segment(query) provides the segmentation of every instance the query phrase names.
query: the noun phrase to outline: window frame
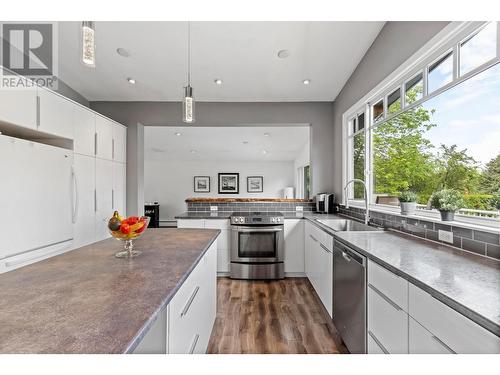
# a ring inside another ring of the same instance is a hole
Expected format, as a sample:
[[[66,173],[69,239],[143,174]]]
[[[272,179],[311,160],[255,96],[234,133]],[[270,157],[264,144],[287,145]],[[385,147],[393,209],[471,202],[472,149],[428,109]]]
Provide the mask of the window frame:
[[[360,111],[365,111],[365,122],[363,131],[365,132],[365,163],[364,180],[367,185],[369,204],[371,210],[396,214],[400,211],[399,207],[376,204],[374,193],[372,132],[376,127],[448,90],[495,65],[500,63],[500,21],[490,21],[497,23],[497,49],[496,57],[460,76],[460,66],[459,62],[460,48],[464,40],[472,38],[484,28],[490,22],[452,22],[433,38],[426,45],[343,114],[342,138],[342,159],[342,188],[352,178],[352,151],[348,151],[350,147],[349,141],[355,134],[349,134],[350,120],[359,115]],[[428,77],[429,67],[451,51],[452,53],[453,68],[452,81],[428,94]],[[422,72],[423,90],[422,96],[419,100],[407,105],[406,100],[406,83],[420,74]],[[500,228],[500,219],[491,219],[479,217],[472,217],[457,213],[455,220],[462,222],[489,228],[493,227]],[[400,92],[401,109],[389,115],[387,106],[389,95],[399,88]],[[353,195],[353,184],[349,184],[348,194],[342,189],[342,203],[364,208],[364,200],[352,199],[346,200]],[[373,105],[377,103],[382,99],[384,107],[384,118],[376,122],[373,121]],[[439,213],[435,210],[418,211],[416,216],[439,220]]]

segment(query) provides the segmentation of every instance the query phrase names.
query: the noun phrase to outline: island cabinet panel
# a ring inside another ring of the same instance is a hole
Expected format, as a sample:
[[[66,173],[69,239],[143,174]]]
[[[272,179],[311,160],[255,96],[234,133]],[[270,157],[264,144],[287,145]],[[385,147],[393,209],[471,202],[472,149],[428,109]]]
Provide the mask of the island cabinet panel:
[[[500,354],[500,337],[497,336],[433,297],[428,293],[412,284],[409,284],[409,313],[412,318],[432,334],[439,343],[451,351],[461,354],[488,353]],[[416,338],[410,335],[410,343]]]
[[[200,261],[176,293],[169,305],[169,317],[168,352],[174,354],[184,354],[205,353],[208,345],[209,337],[215,321],[216,307],[216,246],[214,243]]]
[[[168,315],[169,305],[162,311],[161,311],[157,319],[149,329],[142,339],[138,345],[133,351],[134,354],[168,354]]]
[[[285,273],[299,274],[303,275],[305,271],[304,260],[304,220],[300,219],[286,219],[284,222],[284,265]]]

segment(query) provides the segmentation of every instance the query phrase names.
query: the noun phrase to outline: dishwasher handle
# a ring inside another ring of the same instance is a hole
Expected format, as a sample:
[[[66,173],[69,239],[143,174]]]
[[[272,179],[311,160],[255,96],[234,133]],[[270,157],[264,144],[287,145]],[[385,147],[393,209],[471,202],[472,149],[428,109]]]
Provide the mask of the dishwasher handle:
[[[338,241],[334,241],[334,251],[335,251],[339,252],[346,261],[351,262],[349,261],[354,261],[358,263],[364,267],[366,266],[366,257],[362,255],[348,247]]]

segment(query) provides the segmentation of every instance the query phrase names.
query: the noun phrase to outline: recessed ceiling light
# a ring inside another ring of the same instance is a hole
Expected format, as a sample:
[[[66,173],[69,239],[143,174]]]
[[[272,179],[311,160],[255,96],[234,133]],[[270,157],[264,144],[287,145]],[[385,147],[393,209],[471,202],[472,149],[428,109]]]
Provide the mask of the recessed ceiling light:
[[[281,50],[277,53],[278,57],[283,59],[289,57],[290,55],[289,51],[285,49]]]
[[[195,149],[191,150],[190,149],[190,153],[195,154],[193,153],[197,153],[197,150],[193,150]]]
[[[180,136],[183,134],[179,132],[176,132],[175,134],[176,136]]]
[[[166,151],[163,149],[152,147],[151,150],[152,151],[156,153],[162,153]]]
[[[266,154],[269,152],[266,150],[262,150],[262,154]]]
[[[246,141],[241,142],[244,144],[248,144],[250,142]]]
[[[127,80],[131,85],[132,83],[132,85],[136,83],[135,79],[131,78],[127,78]]]
[[[118,48],[116,51],[118,54],[124,57],[129,57],[130,55],[128,51],[123,48]]]
[[[215,78],[214,83],[218,85],[222,85],[223,82],[222,79],[216,79]]]
[[[309,79],[304,79],[303,82],[304,85],[309,85],[311,82],[311,80]]]
[[[265,133],[264,134],[265,137],[269,137],[270,135],[271,134],[267,132]]]

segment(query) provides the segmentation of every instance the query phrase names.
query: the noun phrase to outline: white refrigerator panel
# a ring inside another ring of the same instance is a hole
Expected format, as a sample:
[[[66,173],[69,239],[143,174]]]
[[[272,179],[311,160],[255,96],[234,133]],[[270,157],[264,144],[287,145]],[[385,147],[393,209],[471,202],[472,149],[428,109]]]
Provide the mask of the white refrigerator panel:
[[[0,170],[2,174],[2,180],[0,184],[0,213],[2,217],[0,228],[0,259],[6,257],[73,239],[73,231],[72,218],[74,213],[72,164],[73,160],[73,152],[65,149],[0,135]]]

